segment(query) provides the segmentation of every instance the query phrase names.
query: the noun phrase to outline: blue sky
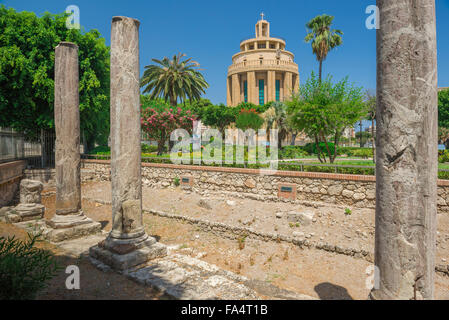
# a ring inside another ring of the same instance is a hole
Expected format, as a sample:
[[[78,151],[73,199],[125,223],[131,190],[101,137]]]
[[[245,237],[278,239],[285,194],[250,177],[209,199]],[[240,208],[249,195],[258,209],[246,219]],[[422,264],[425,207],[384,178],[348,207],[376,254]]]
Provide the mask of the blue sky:
[[[160,1],[146,0],[110,1],[98,0],[0,0],[0,2],[19,11],[32,11],[39,15],[46,11],[53,13],[62,13],[68,5],[76,5],[80,8],[81,24],[86,30],[98,29],[110,45],[110,30],[111,18],[116,15],[129,16],[140,20],[140,50],[141,70],[146,65],[151,63],[151,58],[171,57],[178,52],[183,52],[201,64],[205,76],[210,85],[205,97],[216,103],[226,102],[226,73],[232,57],[239,49],[239,41],[254,36],[254,25],[259,20],[261,11],[266,14],[266,18],[271,24],[271,34],[286,39],[287,49],[295,54],[295,61],[299,64],[301,80],[305,80],[313,70],[317,73],[318,65],[309,45],[303,41],[306,34],[305,23],[315,16],[324,13],[335,15],[334,26],[345,33],[343,45],[331,53],[324,64],[324,73],[331,73],[336,80],[347,76],[353,82],[368,89],[376,89],[376,69],[375,30],[365,29],[365,21],[368,16],[364,11],[368,5],[375,4],[375,0],[347,0],[343,1],[327,0],[313,1],[307,0],[286,0],[282,1],[264,0],[228,0],[224,1],[210,0],[168,0]],[[439,68],[439,86],[449,86],[449,38],[447,34],[449,27],[449,0],[436,0]]]

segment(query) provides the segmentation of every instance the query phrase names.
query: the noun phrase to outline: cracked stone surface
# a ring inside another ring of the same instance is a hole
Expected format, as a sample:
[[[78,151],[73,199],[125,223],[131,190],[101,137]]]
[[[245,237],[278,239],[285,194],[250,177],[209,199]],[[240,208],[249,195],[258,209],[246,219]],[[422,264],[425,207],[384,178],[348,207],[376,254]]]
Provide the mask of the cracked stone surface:
[[[372,292],[371,297],[375,299],[433,299],[435,287],[435,270],[437,199],[437,157],[437,143],[438,120],[437,115],[437,55],[435,1],[427,0],[412,1],[408,0],[378,0],[377,4],[380,12],[380,27],[377,34],[377,102],[377,128],[378,132],[376,169],[377,174],[375,264],[379,269],[380,288]]]

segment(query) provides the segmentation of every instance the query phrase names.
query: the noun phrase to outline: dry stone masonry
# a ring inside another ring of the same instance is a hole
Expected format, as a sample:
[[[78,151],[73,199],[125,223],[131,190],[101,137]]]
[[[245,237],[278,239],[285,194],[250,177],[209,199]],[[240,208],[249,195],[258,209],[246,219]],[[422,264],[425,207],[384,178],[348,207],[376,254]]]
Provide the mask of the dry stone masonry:
[[[141,160],[140,145],[141,141],[140,112],[139,57],[139,21],[126,17],[114,17],[112,21],[111,42],[111,172],[112,198],[112,230],[106,239],[90,249],[90,255],[93,261],[100,261],[116,270],[125,270],[153,259],[166,255],[166,247],[147,235],[143,226],[142,203]]]
[[[224,193],[264,201],[294,201],[294,199],[279,197],[279,185],[293,185],[296,189],[295,200],[302,201],[321,202],[351,207],[366,208],[375,208],[376,188],[375,177],[363,176],[320,173],[286,172],[280,171],[275,175],[265,176],[254,173],[251,169],[218,168],[191,166],[180,166],[168,164],[160,164],[142,163],[142,182],[144,186],[157,189],[175,186],[174,179],[188,176],[190,180],[188,185],[181,184],[181,188],[186,188],[199,193],[210,192]],[[109,161],[93,160],[86,160],[82,163],[84,167],[82,177],[83,182],[92,181],[111,181]],[[449,181],[439,181],[438,190],[438,212],[449,212]]]

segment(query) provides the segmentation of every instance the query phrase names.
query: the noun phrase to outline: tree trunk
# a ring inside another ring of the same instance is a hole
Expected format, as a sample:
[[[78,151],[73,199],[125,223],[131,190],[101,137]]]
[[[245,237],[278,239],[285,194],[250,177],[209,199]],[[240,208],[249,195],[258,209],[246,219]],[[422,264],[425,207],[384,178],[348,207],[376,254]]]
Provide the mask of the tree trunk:
[[[176,107],[177,105],[177,97],[170,96],[170,104],[172,107]]]
[[[321,84],[322,80],[322,69],[323,61],[320,60],[319,65],[319,81]]]
[[[376,141],[375,137],[375,133],[374,120],[375,116],[373,114],[372,121],[372,139],[372,144],[373,158],[373,162],[376,163],[376,150],[375,145]]]
[[[377,151],[375,263],[377,270],[379,285],[374,288],[370,295],[371,299],[434,299],[434,289],[436,236],[437,140],[437,59],[435,9],[435,0],[377,0],[380,13],[380,28],[377,33]]]
[[[296,136],[297,138],[298,133],[296,132],[292,132],[292,135],[291,146],[295,146]]]
[[[324,162],[321,158],[321,150],[319,144],[319,140],[318,135],[315,135],[315,140],[317,151],[318,158],[320,162],[321,163],[325,163],[326,161],[325,155],[324,158]]]

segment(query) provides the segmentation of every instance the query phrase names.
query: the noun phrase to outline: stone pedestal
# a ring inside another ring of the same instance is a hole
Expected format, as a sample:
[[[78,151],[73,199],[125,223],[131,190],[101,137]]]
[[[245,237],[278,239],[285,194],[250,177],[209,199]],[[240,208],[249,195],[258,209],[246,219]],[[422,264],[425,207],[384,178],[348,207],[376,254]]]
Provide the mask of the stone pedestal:
[[[139,51],[139,22],[135,19],[124,17],[114,17],[112,21],[111,40],[111,173],[112,199],[112,230],[105,241],[90,249],[90,254],[93,259],[99,260],[117,270],[125,270],[166,254],[166,248],[162,244],[158,244],[154,238],[148,236],[144,229],[142,211],[141,158],[140,94]]]
[[[5,215],[5,221],[9,223],[14,223],[37,220],[43,218],[45,210],[45,207],[41,203],[41,193],[43,189],[43,184],[39,181],[25,179],[20,182],[20,204],[15,207],[10,209]]]
[[[56,242],[74,238],[101,231],[101,224],[93,221],[85,216],[81,209],[80,151],[79,93],[78,82],[79,82],[78,49],[77,45],[69,42],[62,42],[56,47],[55,54],[55,104],[54,108],[55,114],[56,144],[55,160],[56,166],[56,214],[51,220],[47,221],[47,226],[52,229],[46,235],[48,240]]]

